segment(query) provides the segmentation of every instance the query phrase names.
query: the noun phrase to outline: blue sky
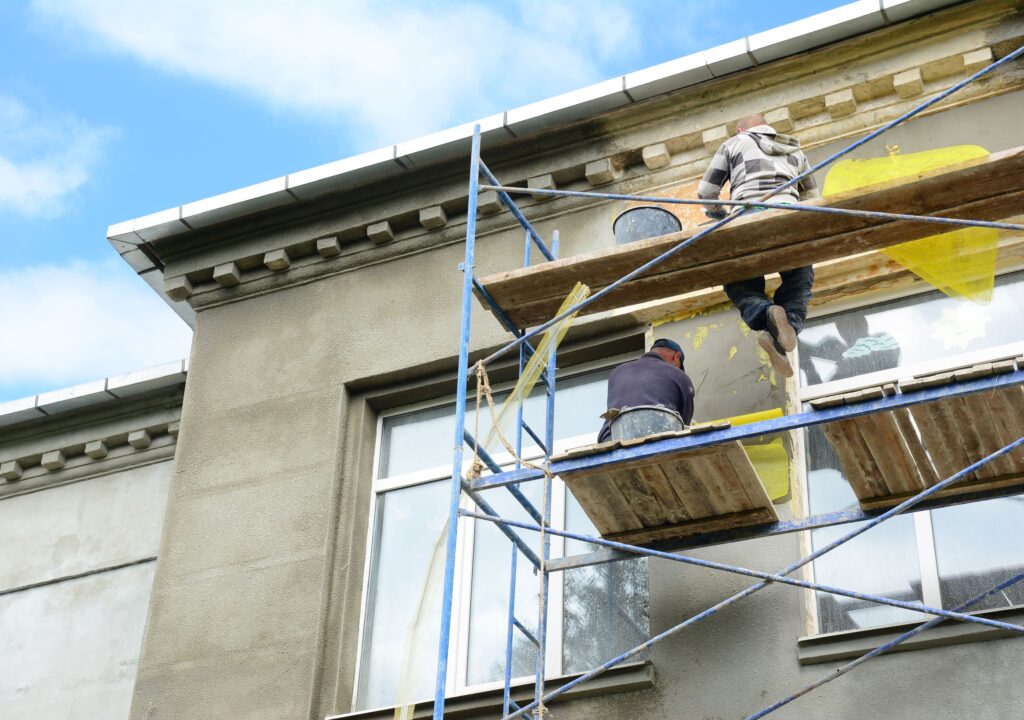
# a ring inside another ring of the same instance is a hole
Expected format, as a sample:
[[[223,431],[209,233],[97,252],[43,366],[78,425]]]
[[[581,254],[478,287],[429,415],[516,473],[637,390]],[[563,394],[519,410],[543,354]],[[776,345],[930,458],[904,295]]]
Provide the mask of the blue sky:
[[[0,295],[0,402],[176,359],[188,355],[189,329],[117,257],[105,240],[107,225],[459,124],[771,28],[843,4],[832,0],[762,3],[739,0],[601,0],[480,2],[317,0],[132,0],[31,0],[0,2]]]

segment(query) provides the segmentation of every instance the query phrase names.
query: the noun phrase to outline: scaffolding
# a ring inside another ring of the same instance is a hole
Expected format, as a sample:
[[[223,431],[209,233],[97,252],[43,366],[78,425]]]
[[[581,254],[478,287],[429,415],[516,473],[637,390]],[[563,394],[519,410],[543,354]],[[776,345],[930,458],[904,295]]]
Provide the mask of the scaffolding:
[[[1024,381],[1024,359],[997,372],[951,384],[886,394],[853,404],[840,404],[740,426],[665,438],[578,457],[553,458],[557,343],[550,343],[542,382],[546,398],[545,428],[541,432],[527,424],[519,407],[515,435],[515,469],[503,470],[465,427],[470,367],[470,315],[475,294],[515,339],[479,362],[484,366],[517,350],[520,374],[535,350],[530,340],[577,312],[593,304],[756,207],[781,209],[791,213],[845,214],[884,222],[925,223],[1022,231],[1024,226],[1008,223],[771,202],[771,197],[891,129],[935,105],[970,83],[1024,55],[1022,46],[822,161],[757,202],[686,200],[571,191],[527,189],[502,185],[481,158],[480,127],[475,128],[471,149],[465,258],[459,269],[463,274],[457,385],[455,444],[447,529],[441,624],[433,718],[442,720],[445,706],[459,517],[491,522],[511,541],[509,601],[507,619],[502,720],[523,716],[543,718],[545,704],[667,638],[770,585],[781,584],[924,613],[933,618],[747,717],[761,718],[946,619],[983,625],[1016,634],[1024,634],[1023,626],[965,613],[974,605],[1024,579],[1022,572],[951,610],[883,597],[792,577],[794,572],[883,522],[911,509],[926,509],[1021,493],[1019,484],[946,495],[950,487],[1024,445],[1024,436],[1008,442],[1004,434],[1000,447],[887,509],[861,508],[695,534],[689,537],[633,544],[551,528],[551,480],[561,473],[584,472],[750,438],[911,408],[1020,386]],[[517,326],[474,274],[478,194],[490,189],[525,230],[524,267],[529,267],[533,250],[550,262],[559,259],[558,231],[547,244],[516,204],[513,194],[586,197],[597,200],[639,200],[661,203],[717,204],[735,211],[687,238],[573,306],[529,330]],[[757,582],[553,690],[545,689],[545,654],[550,573],[636,557],[651,557],[750,577]],[[862,523],[851,531],[773,574],[684,555],[679,550],[748,538],[757,538],[850,523]],[[511,698],[513,637],[518,632],[537,650],[533,701],[521,706]],[[516,615],[517,564],[520,554],[536,569],[539,579],[537,630],[533,633]],[[484,489],[505,487],[534,522],[522,522],[501,517],[480,494]],[[551,539],[555,535],[601,548],[581,555],[551,559]],[[463,475],[465,449],[469,447],[492,473],[472,480]],[[543,469],[521,465],[524,432],[543,452]],[[526,481],[543,482],[543,501],[538,509],[517,486]],[[514,530],[527,530],[540,534],[539,549],[531,548]],[[472,499],[479,511],[460,508],[463,495]]]

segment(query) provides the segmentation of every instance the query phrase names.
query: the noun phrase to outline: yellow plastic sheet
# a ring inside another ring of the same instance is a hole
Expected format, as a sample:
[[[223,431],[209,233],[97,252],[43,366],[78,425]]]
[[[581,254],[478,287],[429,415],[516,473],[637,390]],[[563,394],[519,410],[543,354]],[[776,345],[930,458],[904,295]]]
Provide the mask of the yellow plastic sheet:
[[[890,247],[880,251],[950,297],[967,299],[978,304],[986,304],[991,300],[996,266],[998,230],[986,228],[967,228],[925,238]],[[976,145],[959,145],[904,155],[892,153],[888,157],[859,160],[843,160],[836,163],[826,176],[822,193],[825,197],[947,166],[988,155],[988,150]]]
[[[774,503],[787,497],[790,492],[790,463],[788,454],[781,438],[774,438],[766,442],[755,439],[743,443],[743,447],[764,486],[769,497]],[[746,414],[727,418],[733,426],[749,424],[782,417],[784,413],[780,407]]]
[[[525,366],[515,387],[502,404],[497,414],[497,421],[488,434],[482,446],[489,452],[495,450],[501,437],[509,437],[509,425],[515,416],[514,410],[524,402],[539,379],[548,362],[550,348],[558,346],[572,325],[578,313],[573,313],[560,321],[546,331],[535,348],[535,352]],[[577,282],[573,289],[564,300],[556,315],[563,313],[569,308],[587,298],[590,293],[590,288],[582,283]]]

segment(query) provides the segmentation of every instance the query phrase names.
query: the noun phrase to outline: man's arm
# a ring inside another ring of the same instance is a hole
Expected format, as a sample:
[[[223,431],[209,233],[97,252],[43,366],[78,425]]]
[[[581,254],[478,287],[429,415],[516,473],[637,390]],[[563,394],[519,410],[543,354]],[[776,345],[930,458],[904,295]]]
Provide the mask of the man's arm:
[[[679,395],[679,405],[677,409],[681,416],[685,425],[689,425],[692,420],[694,412],[694,403],[695,391],[689,376],[684,373],[680,373],[676,383]]]
[[[716,152],[708,168],[699,184],[697,193],[699,199],[719,199],[724,183],[730,178],[730,161],[724,142]],[[720,219],[725,217],[727,213],[725,206],[705,205],[704,209],[707,216],[713,219]]]
[[[819,198],[821,197],[820,191],[817,182],[811,173],[798,182],[799,199],[802,201]],[[798,171],[802,173],[810,169],[810,164],[806,157],[802,155],[800,164]]]

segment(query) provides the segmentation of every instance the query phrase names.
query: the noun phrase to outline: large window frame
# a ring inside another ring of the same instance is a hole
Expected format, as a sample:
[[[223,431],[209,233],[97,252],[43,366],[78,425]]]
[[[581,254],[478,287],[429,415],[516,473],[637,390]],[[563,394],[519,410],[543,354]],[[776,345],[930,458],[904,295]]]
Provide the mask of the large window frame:
[[[371,582],[377,530],[376,519],[381,496],[387,492],[431,483],[451,481],[451,462],[390,477],[380,477],[385,422],[390,418],[453,405],[454,396],[447,395],[379,412],[376,423],[371,486],[359,615],[358,635],[351,701],[353,709],[358,707],[361,675],[363,669],[367,616],[372,593]],[[470,619],[475,535],[478,520],[461,517],[458,522],[449,665],[446,692],[450,698],[504,687],[503,679],[475,684],[469,682]],[[563,622],[565,573],[552,573],[549,577],[548,625],[545,661],[548,677],[556,677],[563,672]],[[571,366],[558,376],[560,381],[608,369],[637,356],[635,351]],[[565,529],[567,521],[567,490],[563,481],[555,476],[551,484],[551,522],[554,529]],[[594,431],[554,441],[553,454],[596,441],[599,430],[596,417]],[[543,457],[542,451],[524,433],[523,460],[537,460]],[[565,538],[549,535],[552,559],[565,554]],[[504,469],[514,466],[514,458],[503,449],[490,455]],[[479,510],[464,493],[459,507],[469,510]],[[495,383],[493,387],[496,395],[511,388],[513,383]],[[463,463],[463,472],[467,473],[472,463],[472,452],[468,451]],[[534,675],[513,677],[513,683],[533,681]],[[538,542],[528,537],[527,542],[532,547]],[[527,561],[519,554],[520,565]],[[535,535],[524,530],[523,535]],[[466,402],[468,411],[472,402]]]
[[[981,363],[1017,357],[1024,353],[1024,339],[992,347],[959,353],[899,367],[806,386],[802,385],[799,372],[795,384],[798,407],[808,407],[809,401],[922,375],[953,370]],[[932,607],[943,607],[938,555],[931,510],[907,513],[913,521],[921,583],[921,602]],[[825,318],[853,310],[868,308],[935,292],[935,288],[921,282],[907,288],[867,294],[848,301],[810,308],[807,319]],[[807,605],[813,634],[829,634],[821,629],[821,620],[814,591],[808,591],[809,601]],[[810,508],[810,472],[806,457],[802,457],[801,487],[803,507]],[[1024,271],[1024,263],[1016,263],[1011,266],[998,268],[996,278]],[[811,563],[810,572],[815,579],[818,574],[816,563]],[[810,533],[806,533],[806,548],[810,548]],[[806,448],[806,436],[801,439],[801,447]],[[795,358],[799,367],[799,347]]]

